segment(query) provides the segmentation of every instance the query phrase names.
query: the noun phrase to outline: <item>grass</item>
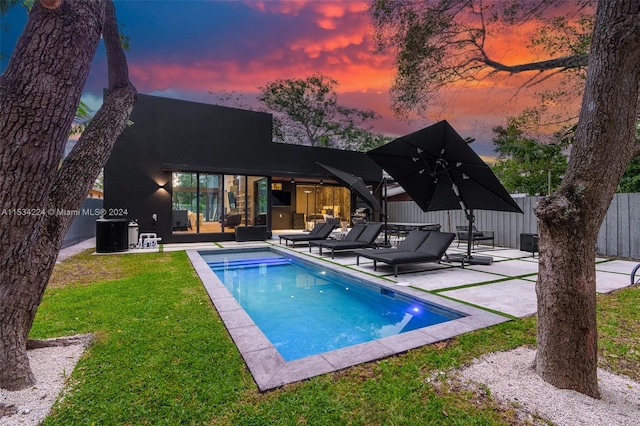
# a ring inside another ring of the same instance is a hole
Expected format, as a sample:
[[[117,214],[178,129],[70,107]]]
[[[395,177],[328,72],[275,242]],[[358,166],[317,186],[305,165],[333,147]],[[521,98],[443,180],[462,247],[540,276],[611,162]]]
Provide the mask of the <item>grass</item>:
[[[522,424],[510,406],[498,406],[485,392],[471,391],[441,380],[449,369],[461,366],[482,354],[535,344],[535,318],[520,319],[411,351],[401,355],[331,373],[265,393],[258,391],[240,356],[193,270],[184,252],[161,253],[117,256],[92,256],[86,252],[57,265],[32,329],[32,337],[42,338],[94,332],[96,340],[79,362],[70,379],[70,391],[55,406],[45,425],[107,424],[130,425],[195,424],[238,425],[344,424],[357,425],[508,425]],[[640,313],[637,308],[638,288],[631,288],[612,295],[598,296],[600,348],[603,367],[639,379],[639,351]]]

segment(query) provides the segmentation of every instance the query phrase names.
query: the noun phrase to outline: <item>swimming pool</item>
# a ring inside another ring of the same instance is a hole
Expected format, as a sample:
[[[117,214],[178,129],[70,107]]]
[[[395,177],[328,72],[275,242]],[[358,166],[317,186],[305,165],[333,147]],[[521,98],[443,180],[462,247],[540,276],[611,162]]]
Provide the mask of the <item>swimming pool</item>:
[[[203,258],[214,252],[223,253],[231,263],[248,256],[256,258],[262,256],[254,249],[248,250],[225,249],[203,251],[187,250],[187,254],[196,272],[200,278],[219,315],[242,356],[258,387],[262,391],[366,362],[383,358],[471,331],[500,323],[510,319],[491,312],[409,287],[396,287],[394,282],[357,271],[353,267],[345,275],[343,266],[297,253],[293,250],[262,244],[263,248],[268,247],[275,253],[288,258],[300,259],[317,267],[326,274],[336,273],[353,277],[380,292],[386,292],[395,299],[407,298],[460,314],[458,318],[392,335],[382,334],[379,338],[287,361],[269,338],[232,294]],[[329,284],[313,286],[303,282],[280,287],[296,292],[293,299],[306,292],[324,290]],[[311,315],[302,315],[297,322],[309,323],[311,328],[322,325]],[[241,292],[244,287],[242,281],[236,281]],[[400,327],[401,321],[394,323],[396,328]],[[231,268],[229,273],[239,270]],[[279,312],[288,310],[283,308]]]
[[[277,349],[286,361],[290,361],[418,329],[464,317],[462,313],[424,302],[390,289],[378,286],[345,274],[323,268],[296,257],[266,249],[219,253],[201,253],[203,258],[233,296]]]

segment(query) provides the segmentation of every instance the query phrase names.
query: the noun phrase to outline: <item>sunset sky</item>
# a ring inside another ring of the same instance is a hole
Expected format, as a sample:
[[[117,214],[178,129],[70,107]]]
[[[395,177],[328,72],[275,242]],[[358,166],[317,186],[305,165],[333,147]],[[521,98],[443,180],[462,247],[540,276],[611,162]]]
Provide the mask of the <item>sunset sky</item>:
[[[393,57],[375,54],[367,3],[359,1],[204,1],[129,0],[116,2],[116,12],[123,31],[130,39],[131,48],[127,55],[132,82],[141,93],[215,104],[219,98],[209,92],[231,91],[242,94],[244,105],[252,105],[260,87],[275,79],[304,78],[314,73],[321,73],[338,81],[338,102],[347,106],[375,110],[383,118],[373,123],[373,130],[391,136],[400,136],[429,125],[440,119],[447,119],[462,137],[476,137],[476,142],[471,146],[481,155],[492,155],[492,127],[504,123],[507,116],[516,114],[531,98],[521,94],[514,100],[514,82],[503,82],[454,88],[444,94],[447,104],[434,107],[428,117],[408,122],[394,117],[390,107],[389,89],[395,73]],[[83,100],[95,109],[101,104],[102,89],[106,84],[106,62],[103,45],[96,55]],[[26,20],[26,11],[20,7],[14,7],[3,19],[3,31],[0,50],[4,55],[11,52]],[[493,49],[501,60],[508,57],[530,59],[518,39],[524,33],[525,27],[509,38],[510,44],[495,44]],[[2,71],[8,62],[3,58]]]

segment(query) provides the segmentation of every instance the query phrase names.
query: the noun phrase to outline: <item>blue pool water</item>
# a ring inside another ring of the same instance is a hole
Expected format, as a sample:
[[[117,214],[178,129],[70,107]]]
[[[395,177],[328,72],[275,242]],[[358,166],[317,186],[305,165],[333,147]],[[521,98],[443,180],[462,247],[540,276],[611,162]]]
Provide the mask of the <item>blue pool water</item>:
[[[464,315],[444,308],[429,304],[338,272],[322,269],[315,264],[269,250],[216,253],[202,252],[201,256],[287,362],[293,360],[421,328],[459,318]]]

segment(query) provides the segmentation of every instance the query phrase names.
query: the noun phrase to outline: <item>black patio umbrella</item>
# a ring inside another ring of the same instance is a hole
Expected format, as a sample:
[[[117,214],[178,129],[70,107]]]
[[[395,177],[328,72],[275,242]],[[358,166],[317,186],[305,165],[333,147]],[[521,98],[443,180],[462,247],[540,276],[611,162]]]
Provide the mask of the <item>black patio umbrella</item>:
[[[341,183],[357,193],[363,201],[364,201],[376,211],[380,212],[384,217],[384,232],[385,244],[388,244],[387,227],[387,214],[383,210],[379,202],[378,201],[369,190],[367,186],[364,182],[361,177],[357,176],[345,171],[317,162],[317,164],[322,167]]]
[[[382,207],[378,201],[369,190],[367,186],[362,179],[362,178],[353,174],[318,162],[317,164],[319,165],[327,171],[341,183],[357,193],[359,197],[375,210],[382,213]]]
[[[489,167],[469,146],[447,121],[441,121],[433,125],[405,136],[400,137],[378,148],[371,150],[367,154],[402,186],[410,197],[425,211],[464,209],[469,222],[469,232],[467,252],[467,260],[472,259],[471,252],[472,240],[471,236],[475,209],[524,213],[519,207],[498,180]]]

